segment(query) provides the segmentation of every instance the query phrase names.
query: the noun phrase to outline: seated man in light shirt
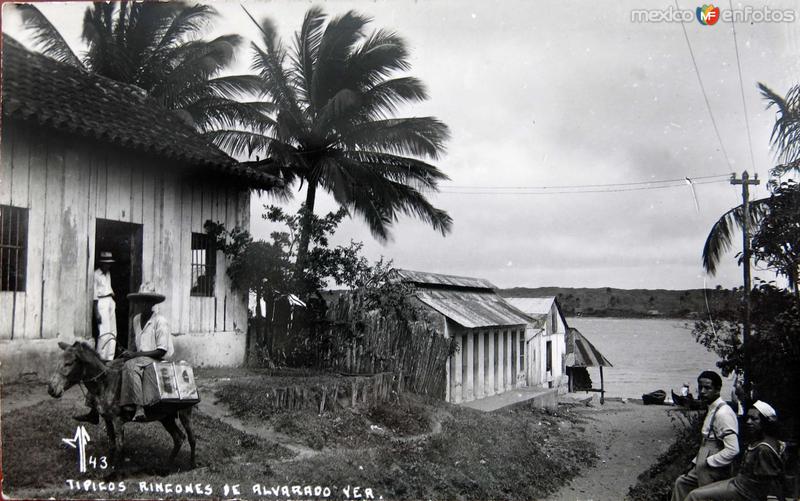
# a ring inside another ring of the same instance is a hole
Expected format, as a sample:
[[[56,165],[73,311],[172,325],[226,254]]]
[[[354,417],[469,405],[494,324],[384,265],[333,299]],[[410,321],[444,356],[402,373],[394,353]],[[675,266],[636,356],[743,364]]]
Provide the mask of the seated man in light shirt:
[[[738,429],[738,421],[735,411],[719,397],[723,381],[715,371],[703,371],[698,378],[698,393],[702,402],[709,407],[701,429],[702,441],[697,455],[690,470],[675,481],[671,501],[684,501],[690,492],[698,487],[731,477],[731,462],[739,454]]]
[[[156,361],[171,357],[174,351],[168,324],[164,316],[153,310],[153,306],[165,300],[165,295],[156,293],[154,288],[148,284],[143,284],[138,292],[127,295],[130,301],[139,303],[142,312],[133,317],[133,329],[136,351],[125,350],[120,356],[126,360],[122,373],[122,383],[120,399],[120,405],[132,411],[135,407],[133,421],[142,421],[146,419],[143,404],[142,377],[145,367]]]

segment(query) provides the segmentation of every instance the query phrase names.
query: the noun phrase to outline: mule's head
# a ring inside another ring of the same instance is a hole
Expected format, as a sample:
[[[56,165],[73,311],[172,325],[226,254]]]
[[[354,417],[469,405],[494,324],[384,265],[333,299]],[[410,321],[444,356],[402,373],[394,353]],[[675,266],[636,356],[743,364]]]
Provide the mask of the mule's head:
[[[60,398],[65,391],[82,380],[86,366],[90,363],[90,358],[93,354],[92,348],[86,344],[77,341],[72,345],[62,342],[57,343],[63,351],[58,360],[50,379],[48,386],[48,392],[51,397]]]

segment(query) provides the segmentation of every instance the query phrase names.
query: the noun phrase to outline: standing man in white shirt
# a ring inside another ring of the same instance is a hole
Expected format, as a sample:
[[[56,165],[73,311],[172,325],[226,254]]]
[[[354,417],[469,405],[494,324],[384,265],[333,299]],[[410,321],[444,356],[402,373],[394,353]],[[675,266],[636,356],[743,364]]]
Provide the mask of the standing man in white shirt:
[[[698,378],[698,393],[702,402],[709,407],[701,430],[702,436],[701,444],[690,471],[680,476],[675,482],[672,494],[672,501],[684,501],[688,494],[698,487],[729,478],[731,474],[731,462],[739,454],[738,432],[738,421],[735,411],[719,397],[723,381],[715,371],[703,371]]]
[[[98,268],[94,270],[94,288],[93,305],[94,319],[98,326],[98,336],[96,346],[96,350],[102,360],[109,361],[114,359],[117,341],[116,306],[114,293],[111,283],[111,275],[110,271],[111,265],[115,262],[111,252],[102,251],[98,260]]]
[[[94,270],[93,279],[94,290],[93,295],[93,317],[98,329],[98,336],[96,342],[95,349],[101,359],[107,363],[115,358],[117,340],[116,307],[114,292],[111,283],[110,267],[115,261],[111,252],[102,250],[97,261],[98,267]],[[83,415],[73,416],[76,421],[99,424],[99,416],[94,399],[91,394],[87,394],[85,401],[86,406],[90,409],[88,413]]]

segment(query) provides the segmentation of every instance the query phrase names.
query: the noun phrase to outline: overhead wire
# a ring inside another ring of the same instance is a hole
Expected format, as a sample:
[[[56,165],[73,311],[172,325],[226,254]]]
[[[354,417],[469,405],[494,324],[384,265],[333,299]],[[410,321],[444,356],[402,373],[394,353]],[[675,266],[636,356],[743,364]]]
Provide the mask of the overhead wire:
[[[726,150],[722,141],[720,132],[713,114],[704,85],[701,78],[694,53],[684,23],[680,22],[681,27],[690,53],[691,59],[703,96],[707,109],[709,115],[722,152],[727,165],[731,167],[732,165]],[[674,0],[675,5],[677,10],[680,10],[677,0]]]
[[[652,190],[686,187],[684,179],[680,184],[667,184],[655,186],[637,186],[624,188],[596,189],[566,190],[540,189],[536,191],[531,190],[503,191],[490,190],[482,191],[477,186],[472,190],[440,190],[438,194],[477,195],[499,195],[506,196],[510,195],[514,196],[521,195],[544,195],[567,194],[604,193],[613,193]],[[695,185],[722,183],[728,183],[728,179],[720,179],[718,180],[710,180],[695,182]]]
[[[443,184],[439,188],[470,189],[505,190],[553,189],[566,189],[616,187],[647,185],[667,183],[675,183],[677,182],[684,183],[689,176],[681,178],[658,180],[639,181],[619,183],[590,184],[574,185],[529,186],[492,186],[458,185],[451,185]],[[703,176],[691,177],[691,181],[718,178],[729,178],[733,173],[718,174]]]
[[[751,133],[743,85],[743,81],[741,65],[735,24],[735,16],[731,16],[731,22],[738,72],[744,115],[751,162],[752,169],[755,173],[755,164]],[[732,0],[729,1],[731,12],[733,12]]]

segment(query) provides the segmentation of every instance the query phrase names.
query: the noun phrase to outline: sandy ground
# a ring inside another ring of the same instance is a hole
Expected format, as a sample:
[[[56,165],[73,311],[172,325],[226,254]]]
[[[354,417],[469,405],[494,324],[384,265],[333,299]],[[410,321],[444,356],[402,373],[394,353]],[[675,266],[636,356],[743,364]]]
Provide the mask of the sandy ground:
[[[635,483],[637,476],[655,462],[656,458],[668,449],[675,437],[675,432],[669,412],[671,406],[645,406],[635,400],[624,403],[617,401],[608,401],[602,406],[595,400],[591,407],[578,407],[574,411],[587,419],[583,433],[585,439],[596,444],[599,458],[596,467],[588,469],[547,500],[550,501],[619,501],[624,500],[629,487]]]

